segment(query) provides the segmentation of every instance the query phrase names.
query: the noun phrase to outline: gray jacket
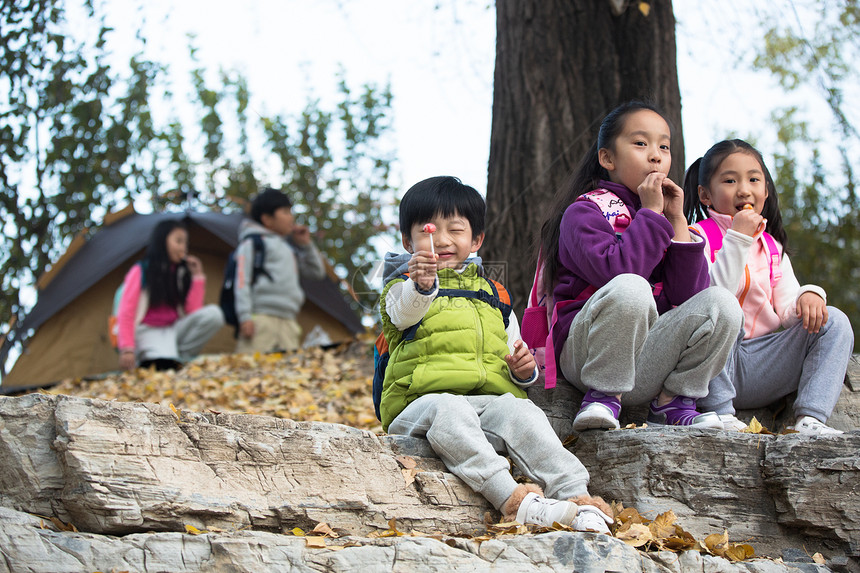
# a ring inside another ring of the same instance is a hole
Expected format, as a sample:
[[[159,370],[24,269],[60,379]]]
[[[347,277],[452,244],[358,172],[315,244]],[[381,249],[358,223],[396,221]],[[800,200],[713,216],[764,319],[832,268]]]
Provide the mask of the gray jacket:
[[[296,317],[305,299],[305,295],[299,283],[299,278],[322,279],[325,275],[325,268],[320,253],[313,243],[304,247],[291,245],[287,240],[253,221],[245,219],[240,226],[239,237],[240,243],[236,256],[237,265],[235,281],[235,304],[237,316],[240,323],[250,320],[253,313],[292,319]],[[262,272],[258,275],[255,285],[251,286],[253,267],[253,241],[247,238],[252,234],[261,234],[265,250],[264,269],[269,276]]]

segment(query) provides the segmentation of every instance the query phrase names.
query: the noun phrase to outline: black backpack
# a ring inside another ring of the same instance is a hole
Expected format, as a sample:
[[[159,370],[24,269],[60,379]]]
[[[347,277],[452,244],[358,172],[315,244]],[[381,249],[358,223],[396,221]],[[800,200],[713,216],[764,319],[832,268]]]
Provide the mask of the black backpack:
[[[237,266],[236,258],[237,248],[229,256],[225,269],[219,303],[225,318],[225,322],[234,327],[234,337],[238,339],[239,329],[239,323],[235,308],[235,281]],[[263,275],[272,280],[272,276],[264,269],[265,253],[265,246],[261,234],[249,234],[243,240],[251,239],[253,243],[253,267],[251,279],[251,287],[255,284],[259,276]]]

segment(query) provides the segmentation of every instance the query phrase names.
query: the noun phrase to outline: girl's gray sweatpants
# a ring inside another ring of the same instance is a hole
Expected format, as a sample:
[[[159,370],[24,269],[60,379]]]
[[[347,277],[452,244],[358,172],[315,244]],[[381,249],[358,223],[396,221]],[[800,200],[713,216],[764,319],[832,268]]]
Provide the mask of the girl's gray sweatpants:
[[[794,405],[794,416],[811,416],[823,422],[828,419],[840,395],[854,343],[854,335],[848,318],[841,310],[828,306],[828,320],[818,333],[808,333],[800,322],[790,328],[752,339],[743,340],[744,332],[740,333],[725,368],[711,381],[707,397],[697,401],[702,410],[714,411],[720,414],[734,414],[736,409],[750,409],[764,407],[795,391],[798,393]]]
[[[565,448],[553,430],[543,411],[528,399],[515,398],[512,394],[469,396],[442,394],[425,394],[412,402],[389,424],[388,433],[426,438],[450,471],[499,509],[512,494],[517,485],[510,472],[509,462],[502,456],[508,455],[524,475],[541,486],[548,497],[562,499],[587,494],[588,472],[575,455]]]
[[[633,406],[648,403],[664,389],[671,394],[700,399],[707,394],[709,381],[723,369],[743,321],[743,313],[735,297],[727,290],[717,287],[708,288],[659,316],[650,283],[637,274],[623,274],[617,276],[593,294],[575,317],[560,355],[559,366],[566,379],[584,392],[592,389],[608,394],[622,394],[621,404]]]
[[[225,324],[223,314],[218,305],[209,304],[188,315],[183,316],[170,326],[156,327],[141,323],[137,325],[135,333],[136,344],[135,353],[137,362],[156,359],[172,359],[184,362],[193,358],[199,354],[203,347],[218,331]]]

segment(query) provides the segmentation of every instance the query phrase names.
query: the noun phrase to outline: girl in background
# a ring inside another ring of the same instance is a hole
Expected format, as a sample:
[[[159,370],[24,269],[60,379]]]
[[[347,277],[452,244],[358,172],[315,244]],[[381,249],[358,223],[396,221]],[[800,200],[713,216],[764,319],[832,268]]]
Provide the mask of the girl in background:
[[[744,312],[744,327],[723,372],[711,382],[708,396],[699,402],[702,408],[717,412],[728,429],[742,430],[747,425],[735,417],[735,409],[748,409],[766,406],[794,391],[798,393],[794,405],[795,424],[790,428],[804,434],[816,435],[842,433],[825,425],[839,397],[853,347],[853,333],[846,314],[827,304],[824,289],[814,285],[801,286],[795,276],[785,247],[787,239],[782,223],[775,186],[759,151],[743,140],[722,140],[689,167],[685,180],[685,213],[707,240],[706,253],[711,284],[723,287],[735,294]]]
[[[602,121],[596,143],[579,165],[570,183],[561,190],[541,231],[544,288],[553,294],[553,317],[547,352],[547,362],[555,358],[565,378],[586,393],[573,424],[574,430],[619,428],[618,418],[622,405],[650,404],[648,423],[719,429],[724,428],[717,414],[697,412],[696,399],[707,395],[708,382],[722,370],[742,322],[742,314],[731,294],[722,289],[710,289],[702,239],[690,234],[683,211],[683,190],[669,179],[671,131],[667,120],[650,104],[633,100],[616,108]],[[555,384],[547,375],[547,388]]]
[[[126,275],[117,314],[119,364],[121,369],[128,370],[138,365],[145,366],[152,364],[167,366],[186,361],[199,353],[203,346],[224,324],[223,316],[218,305],[203,306],[206,279],[201,261],[196,257],[188,255],[188,231],[179,219],[161,221],[153,231],[144,259],[132,266]]]

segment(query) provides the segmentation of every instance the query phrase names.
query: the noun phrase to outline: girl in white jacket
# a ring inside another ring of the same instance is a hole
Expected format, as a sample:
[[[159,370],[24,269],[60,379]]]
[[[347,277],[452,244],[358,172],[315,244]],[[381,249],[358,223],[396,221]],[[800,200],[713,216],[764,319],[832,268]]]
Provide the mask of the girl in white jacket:
[[[708,396],[698,402],[702,409],[718,412],[727,429],[743,429],[746,425],[735,417],[735,410],[763,407],[795,391],[797,395],[794,405],[795,425],[789,428],[801,433],[816,435],[842,433],[825,425],[839,397],[855,339],[846,314],[826,304],[826,294],[820,286],[799,284],[784,248],[787,240],[780,216],[776,189],[760,153],[745,141],[734,139],[717,143],[688,169],[685,179],[685,213],[705,240],[711,283],[734,292],[744,312],[744,327],[723,372],[710,383]]]

